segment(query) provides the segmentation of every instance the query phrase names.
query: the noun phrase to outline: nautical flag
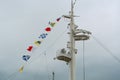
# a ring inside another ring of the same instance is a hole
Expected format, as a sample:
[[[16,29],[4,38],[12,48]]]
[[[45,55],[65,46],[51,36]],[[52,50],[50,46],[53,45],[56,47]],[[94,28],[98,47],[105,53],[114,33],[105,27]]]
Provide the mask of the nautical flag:
[[[48,23],[52,26],[50,27],[54,27],[56,23],[54,22],[50,22]]]
[[[50,27],[46,27],[48,28],[44,28],[46,29],[44,30],[48,32],[52,30],[51,29]]]
[[[30,55],[23,55],[22,58],[23,60],[28,61],[30,59]]]
[[[34,44],[38,46],[41,44],[41,41],[35,41]]]
[[[24,66],[22,66],[19,70],[20,73],[22,73],[24,68]]]
[[[30,46],[27,48],[28,51],[32,51],[33,47],[34,46]]]
[[[61,18],[62,17],[60,17],[55,20],[58,22],[59,22]]]
[[[44,33],[40,35],[39,38],[43,38],[41,39],[47,38],[45,37],[49,34],[46,33]]]

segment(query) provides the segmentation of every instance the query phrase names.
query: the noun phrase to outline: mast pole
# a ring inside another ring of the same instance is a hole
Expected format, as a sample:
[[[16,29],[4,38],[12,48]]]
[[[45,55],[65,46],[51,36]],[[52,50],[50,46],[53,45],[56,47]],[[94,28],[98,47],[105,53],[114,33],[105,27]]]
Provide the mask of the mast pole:
[[[64,51],[64,48],[62,49],[58,52],[60,54],[55,57],[59,60],[65,61],[65,62],[69,63],[69,66],[70,70],[69,68],[70,72],[70,80],[76,80],[76,59],[75,54],[77,53],[77,49],[75,49],[75,41],[87,40],[91,37],[88,35],[93,34],[89,31],[81,29],[77,29],[77,27],[79,26],[75,25],[74,20],[74,16],[75,18],[74,13],[74,7],[76,0],[75,1],[73,4],[73,0],[71,0],[71,10],[69,14],[70,15],[63,15],[64,18],[66,18],[70,19],[70,23],[68,24],[70,27],[70,32],[68,33],[70,37],[70,41],[68,42],[67,47],[69,50],[66,54],[66,51]],[[76,17],[78,17],[77,15]]]
[[[53,76],[52,80],[54,80],[55,76],[55,75],[54,71],[52,74]]]
[[[71,0],[71,10],[70,14],[71,12],[70,16],[71,20],[70,21],[70,40],[71,44],[70,51],[71,55],[70,68],[70,80],[75,80],[76,69],[74,68],[76,67],[75,62],[75,44],[74,33],[75,29],[74,24],[74,10],[73,12],[74,7],[73,0]]]

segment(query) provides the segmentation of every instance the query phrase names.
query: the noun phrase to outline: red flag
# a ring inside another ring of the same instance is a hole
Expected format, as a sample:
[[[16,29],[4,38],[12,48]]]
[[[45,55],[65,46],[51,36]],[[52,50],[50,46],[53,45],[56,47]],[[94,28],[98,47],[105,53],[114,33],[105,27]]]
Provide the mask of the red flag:
[[[26,49],[29,51],[31,51],[33,48],[33,46],[30,46]]]
[[[61,17],[59,18],[56,19],[57,22],[60,21]]]
[[[52,30],[50,29],[52,28],[48,27],[44,29],[48,32]]]

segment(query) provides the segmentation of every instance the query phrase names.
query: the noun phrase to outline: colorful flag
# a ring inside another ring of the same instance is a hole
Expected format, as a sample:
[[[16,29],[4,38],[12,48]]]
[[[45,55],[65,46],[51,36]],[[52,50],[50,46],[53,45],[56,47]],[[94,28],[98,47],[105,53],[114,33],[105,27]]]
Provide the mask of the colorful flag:
[[[43,38],[41,39],[47,38],[45,37],[49,34],[46,33],[44,33],[40,35],[39,38]]]
[[[35,41],[34,44],[38,46],[41,44],[41,41]]]
[[[30,46],[27,48],[28,51],[32,51],[33,47],[34,46]]]
[[[24,68],[24,66],[22,66],[19,70],[20,73],[22,73]]]
[[[46,27],[48,28],[44,28],[46,29],[44,30],[48,32],[52,30],[51,29],[50,27]]]
[[[55,20],[58,22],[59,22],[61,18],[62,17],[60,17]]]
[[[22,58],[23,60],[28,61],[30,59],[30,55],[23,55]]]
[[[54,22],[50,22],[48,23],[52,26],[50,27],[54,27],[56,23]]]

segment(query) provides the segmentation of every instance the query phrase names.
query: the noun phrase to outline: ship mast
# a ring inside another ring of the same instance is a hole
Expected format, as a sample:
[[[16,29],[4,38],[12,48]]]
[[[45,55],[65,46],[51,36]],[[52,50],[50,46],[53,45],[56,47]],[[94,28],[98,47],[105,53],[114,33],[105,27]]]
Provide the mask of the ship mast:
[[[73,7],[74,9],[73,0],[71,0],[71,5],[70,18],[71,19],[70,22],[70,41],[71,45],[70,46],[71,60],[69,64],[70,68],[70,80],[76,80],[75,77],[76,70],[75,72],[76,69],[75,68],[76,65],[75,62],[75,44],[74,33],[75,29],[74,24],[74,19],[73,14],[74,16]]]
[[[81,29],[77,29],[78,27],[79,26],[75,25],[74,21],[74,17],[78,17],[74,15],[74,9],[75,1],[73,4],[73,0],[71,0],[71,10],[69,14],[70,15],[63,15],[63,17],[69,19],[70,21],[71,22],[67,25],[70,26],[70,32],[68,32],[68,33],[70,37],[70,41],[68,41],[67,46],[67,48],[70,50],[68,51],[64,48],[58,51],[57,54],[56,58],[59,60],[65,61],[68,65],[69,63],[70,73],[70,80],[77,80],[75,79],[76,77],[76,63],[75,59],[76,61],[75,54],[77,54],[77,49],[75,49],[75,42],[78,41],[84,41],[89,39],[90,37],[91,32],[90,32],[86,30]]]

